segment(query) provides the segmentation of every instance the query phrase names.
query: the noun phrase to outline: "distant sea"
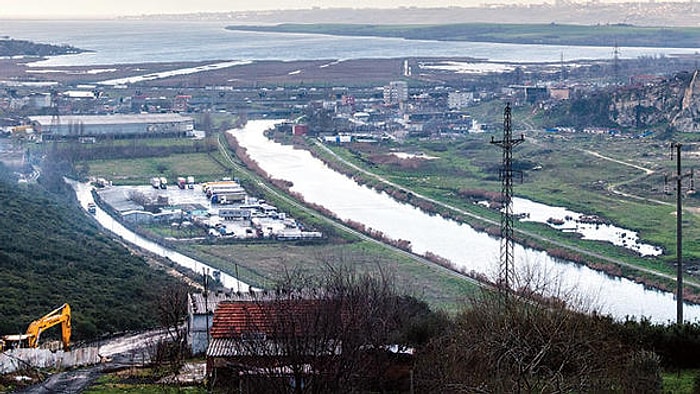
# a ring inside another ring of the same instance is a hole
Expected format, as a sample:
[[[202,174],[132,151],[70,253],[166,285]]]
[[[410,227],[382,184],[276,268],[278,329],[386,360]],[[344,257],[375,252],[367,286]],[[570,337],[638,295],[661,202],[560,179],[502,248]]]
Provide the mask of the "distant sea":
[[[94,52],[55,57],[36,65],[51,66],[103,65],[131,63],[225,60],[280,60],[284,61],[322,59],[343,60],[369,58],[433,57],[471,57],[493,62],[529,63],[608,59],[613,57],[613,47],[556,46],[463,42],[418,41],[390,38],[360,37],[341,37],[313,34],[263,33],[226,30],[223,22],[128,21],[111,19],[107,20],[0,20],[0,36],[56,44],[67,44]],[[676,48],[638,48],[622,47],[620,51],[620,58],[636,58],[642,56],[671,56],[675,54],[697,53],[700,49]]]

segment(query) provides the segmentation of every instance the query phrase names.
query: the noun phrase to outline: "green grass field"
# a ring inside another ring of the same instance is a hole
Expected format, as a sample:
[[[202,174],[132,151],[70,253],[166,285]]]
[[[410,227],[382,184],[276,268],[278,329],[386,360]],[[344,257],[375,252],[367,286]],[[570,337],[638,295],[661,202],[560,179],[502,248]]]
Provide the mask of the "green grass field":
[[[642,27],[623,24],[612,24],[589,26],[584,25],[550,24],[507,24],[473,23],[431,25],[421,24],[397,25],[340,24],[287,24],[264,26],[237,25],[228,28],[238,30],[325,34],[344,36],[364,36],[399,37],[407,39],[465,41],[557,45],[583,45],[611,47],[616,44],[622,46],[637,46],[660,47],[666,46],[695,48],[700,37],[700,29],[695,28]]]
[[[402,293],[413,295],[438,308],[454,312],[460,309],[465,298],[477,295],[480,291],[478,286],[440,267],[425,264],[372,242],[360,241],[354,236],[338,234],[326,242],[309,244],[266,242],[219,244],[180,244],[175,246],[181,251],[231,275],[239,275],[243,280],[256,286],[269,287],[289,273],[300,272],[310,275],[325,275],[330,267],[342,265],[352,266],[359,272],[372,272],[389,278]],[[162,174],[174,180],[174,174],[192,175],[200,181],[218,179],[224,176],[239,177],[244,184],[255,185],[259,177],[227,162],[218,152],[142,158],[86,161],[77,165],[87,167],[89,176],[103,177],[117,184],[146,184],[154,174]],[[266,199],[299,220],[312,225],[323,225],[323,221],[313,215],[302,211],[275,195],[266,195]],[[150,225],[143,228],[155,236],[175,236],[180,233],[169,226],[158,228]],[[262,193],[264,189],[256,188],[256,193]]]
[[[602,254],[620,261],[672,275],[675,273],[676,233],[675,196],[663,194],[664,173],[672,173],[675,162],[670,159],[668,142],[663,140],[610,137],[606,135],[556,134],[534,131],[526,114],[517,113],[514,134],[524,133],[525,142],[514,149],[514,166],[522,172],[522,180],[515,180],[515,195],[553,206],[563,206],[582,213],[601,215],[616,225],[639,233],[642,242],[660,246],[665,250],[661,257],[644,257],[604,242],[582,240],[540,224],[517,222],[516,228],[575,247]],[[497,139],[502,137],[501,130],[482,134],[471,134],[454,141],[419,141],[398,145],[353,145],[332,148],[340,157],[408,189],[453,206],[498,221],[499,215],[460,197],[459,189],[480,189],[498,193],[501,186],[498,176],[501,158],[500,149],[489,143],[492,135]],[[695,194],[684,197],[683,244],[684,263],[693,270],[700,261],[700,230],[696,224],[699,201]],[[383,159],[391,151],[418,152],[438,158],[409,164]],[[688,147],[683,154],[687,169],[697,164],[700,156],[696,153],[698,137],[683,135],[684,142]],[[498,118],[497,109],[490,104],[474,110],[490,122]],[[627,197],[618,193],[630,193],[635,197]]]
[[[219,179],[223,176],[229,176],[225,168],[211,156],[205,153],[171,155],[166,157],[154,157],[129,159],[97,160],[86,163],[89,168],[89,176],[103,177],[112,181],[115,185],[138,184],[147,184],[152,176],[164,175],[172,182],[179,176],[194,176],[196,180],[209,179]]]

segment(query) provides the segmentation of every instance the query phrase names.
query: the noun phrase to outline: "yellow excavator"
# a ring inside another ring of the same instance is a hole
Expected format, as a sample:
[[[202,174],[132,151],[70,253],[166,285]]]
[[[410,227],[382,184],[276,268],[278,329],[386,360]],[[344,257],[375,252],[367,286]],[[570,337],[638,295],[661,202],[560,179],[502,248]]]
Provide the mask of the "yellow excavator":
[[[25,334],[19,335],[7,335],[3,336],[3,341],[0,341],[0,347],[9,342],[20,342],[26,339],[28,348],[37,348],[41,333],[45,330],[61,323],[63,349],[67,352],[70,348],[71,324],[71,310],[69,305],[66,303],[42,317],[32,322],[28,327]]]

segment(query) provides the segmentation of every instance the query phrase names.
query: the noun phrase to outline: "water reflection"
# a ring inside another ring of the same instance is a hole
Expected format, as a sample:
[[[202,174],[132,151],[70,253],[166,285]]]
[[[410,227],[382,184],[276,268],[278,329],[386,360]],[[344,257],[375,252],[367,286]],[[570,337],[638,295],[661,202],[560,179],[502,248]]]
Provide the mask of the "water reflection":
[[[643,256],[657,256],[662,254],[663,250],[659,247],[641,242],[636,232],[613,225],[594,215],[587,215],[572,211],[562,207],[553,207],[521,198],[513,197],[513,214],[520,216],[520,221],[530,221],[544,223],[564,232],[572,232],[581,234],[583,239],[605,241],[634,251]]]
[[[494,278],[498,270],[500,246],[499,240],[478,232],[466,225],[435,215],[429,215],[412,206],[396,202],[384,193],[378,193],[353,181],[329,168],[320,161],[312,157],[309,152],[282,145],[269,140],[263,135],[263,131],[274,125],[275,120],[250,121],[244,129],[230,131],[262,169],[275,178],[287,180],[293,183],[291,190],[304,196],[307,201],[323,206],[345,220],[350,219],[382,232],[392,238],[411,241],[413,253],[423,254],[428,251],[450,260],[460,269],[467,272],[473,272]],[[519,277],[545,287],[550,294],[560,295],[574,302],[591,305],[600,312],[622,318],[626,316],[647,317],[657,322],[675,321],[676,305],[673,294],[647,290],[641,285],[624,278],[614,278],[586,267],[555,259],[542,252],[516,246],[515,254]],[[700,306],[686,305],[684,316],[694,322],[700,315]]]

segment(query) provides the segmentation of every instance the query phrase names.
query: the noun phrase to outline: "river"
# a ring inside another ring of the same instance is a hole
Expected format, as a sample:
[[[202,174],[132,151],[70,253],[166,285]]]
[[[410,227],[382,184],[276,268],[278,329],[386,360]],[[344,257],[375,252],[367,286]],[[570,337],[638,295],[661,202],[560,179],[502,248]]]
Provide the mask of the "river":
[[[128,229],[97,206],[94,216],[98,223],[106,229],[119,236],[125,241],[169,260],[181,266],[192,270],[197,273],[201,273],[205,270],[213,277],[215,272],[219,272],[218,270],[206,264],[179,253],[147,239],[135,233]],[[91,185],[70,180],[66,180],[73,188],[82,207],[86,210],[89,203],[94,203],[92,192],[93,187]],[[251,290],[251,286],[224,272],[220,272],[217,276],[224,287],[234,290],[248,291]],[[259,289],[252,288],[254,291]]]
[[[350,219],[382,232],[391,238],[411,241],[413,253],[423,254],[428,251],[448,259],[461,269],[495,278],[498,271],[500,247],[499,240],[477,231],[466,225],[435,215],[429,215],[410,205],[399,203],[388,196],[363,186],[332,170],[308,152],[273,142],[263,135],[263,131],[275,124],[273,120],[250,121],[243,129],[230,131],[253,159],[272,177],[293,182],[292,191],[299,193],[309,202],[322,205],[344,220]],[[627,316],[647,317],[653,321],[663,323],[676,320],[676,303],[673,294],[646,289],[641,285],[627,279],[613,277],[577,264],[552,258],[543,252],[516,246],[515,255],[518,274],[521,278],[529,278],[539,285],[546,285],[550,294],[561,295],[573,304],[578,303],[590,311],[591,307],[597,311],[621,319]],[[685,320],[696,321],[700,316],[700,306],[685,304],[684,313]]]
[[[571,61],[612,58],[612,47],[506,44],[497,43],[408,40],[397,38],[363,37],[343,37],[315,34],[269,33],[225,30],[226,23],[217,22],[138,21],[106,19],[102,20],[3,20],[0,24],[0,34],[14,38],[46,43],[71,45],[91,52],[74,55],[57,56],[33,65],[44,67],[57,66],[87,66],[150,62],[283,60],[281,61],[332,59],[336,60],[417,57],[470,57],[495,62],[526,63]],[[694,54],[698,49],[621,47],[619,51],[621,58],[637,58],[641,56],[667,56],[675,54]]]

